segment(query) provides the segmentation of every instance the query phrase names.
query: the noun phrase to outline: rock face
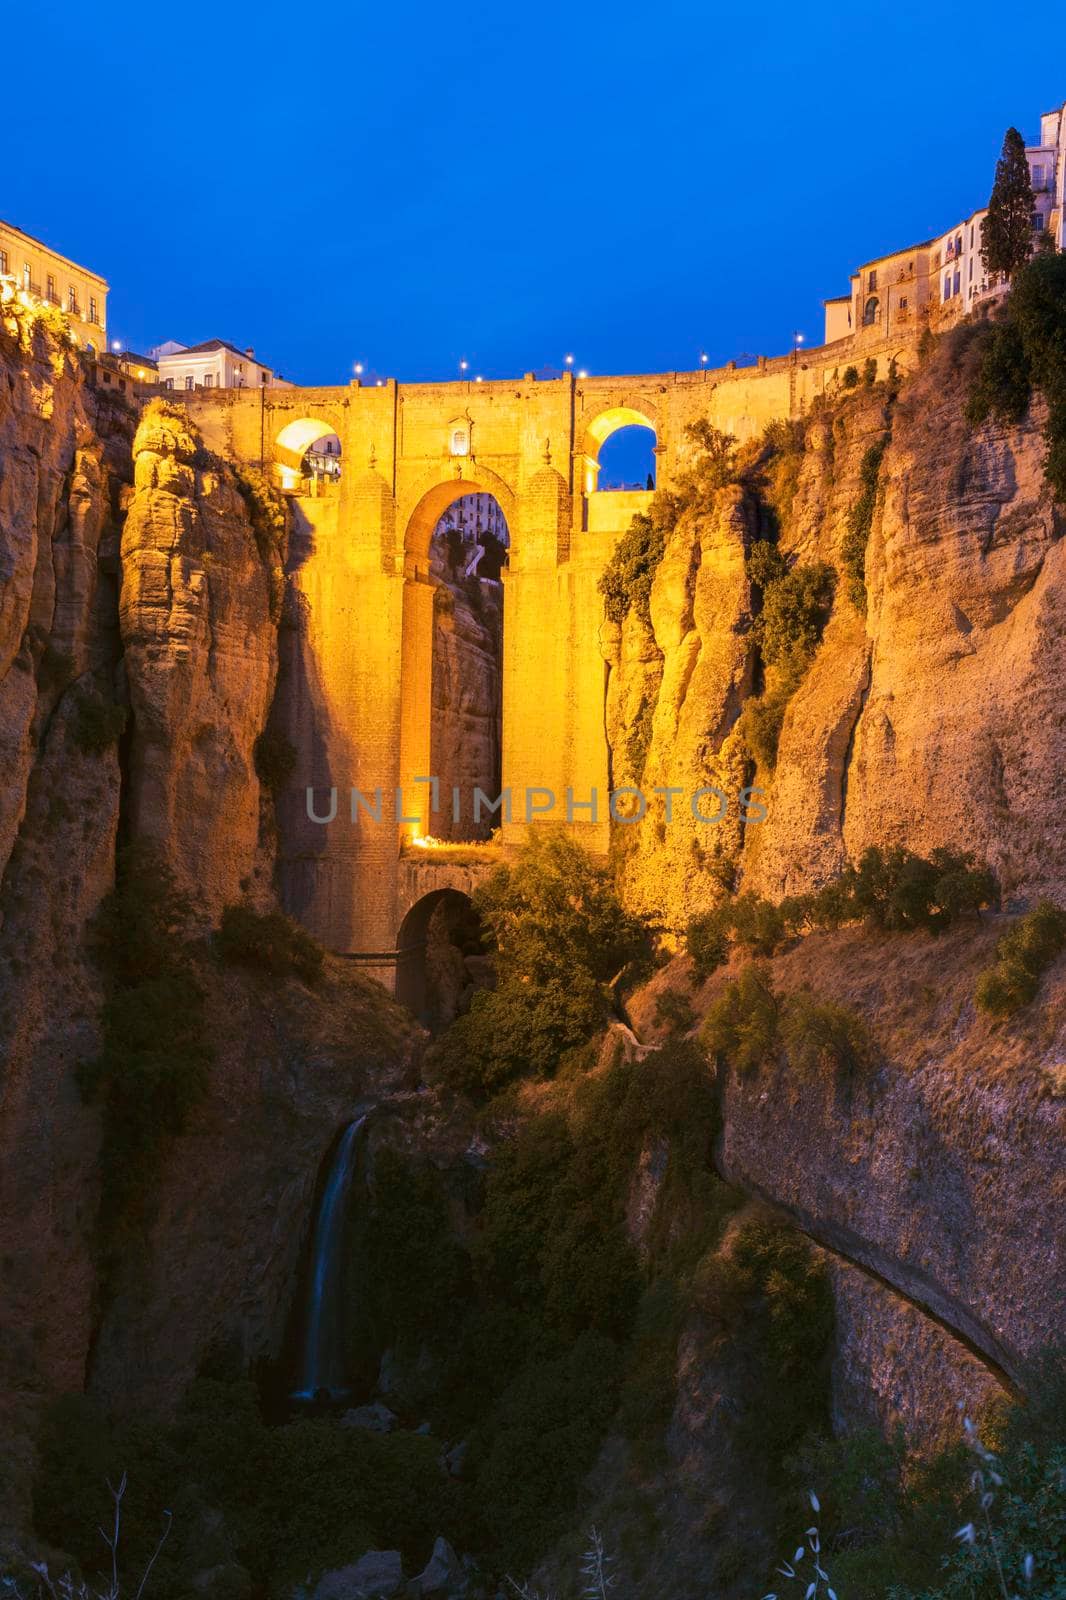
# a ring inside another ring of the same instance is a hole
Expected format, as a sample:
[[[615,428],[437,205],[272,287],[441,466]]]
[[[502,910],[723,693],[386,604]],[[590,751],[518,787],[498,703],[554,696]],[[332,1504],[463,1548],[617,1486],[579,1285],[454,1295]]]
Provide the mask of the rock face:
[[[208,921],[248,889],[256,872],[260,826],[260,786],[254,763],[254,744],[266,725],[277,669],[277,627],[271,608],[271,567],[259,552],[249,510],[230,469],[203,465],[197,443],[180,413],[157,403],[145,411],[134,442],[135,486],[122,537],[121,627],[134,723],[130,760],[129,813],[134,832],[162,846],[184,887],[195,895]]]
[[[487,812],[477,825],[473,819],[473,794],[476,786],[493,800],[499,794],[501,763],[501,669],[503,592],[501,582],[489,578],[465,577],[450,558],[446,543],[437,537],[432,545],[432,572],[437,584],[434,607],[431,767],[440,782],[441,810],[432,820],[433,835],[446,840],[470,840],[490,837],[493,816]],[[461,815],[457,821],[452,812],[452,789],[459,788]]]
[[[782,548],[800,560],[841,564],[841,550],[867,450],[887,437],[866,561],[868,612],[855,609],[842,580],[822,645],[787,710],[775,770],[754,776],[767,790],[768,820],[741,833],[729,819],[717,827],[635,827],[620,841],[631,896],[678,925],[720,896],[720,859],[735,860],[742,883],[775,897],[817,885],[870,844],[903,843],[923,853],[940,844],[972,849],[991,861],[1009,898],[1066,893],[1066,849],[1061,830],[1047,828],[1062,802],[1066,715],[1058,687],[1066,662],[1062,617],[1066,598],[1066,514],[1053,504],[1044,481],[1040,407],[1019,427],[970,429],[963,416],[965,384],[950,348],[942,350],[893,399],[883,386],[857,390],[808,422],[781,531]],[[650,631],[632,612],[612,648],[607,723],[616,780],[633,781],[626,753],[642,714],[651,725],[644,785],[705,782],[730,790],[737,777],[734,722],[752,682],[751,609],[741,554],[756,512],[753,495],[724,490],[710,526],[697,527],[688,513],[675,528],[652,589]]]

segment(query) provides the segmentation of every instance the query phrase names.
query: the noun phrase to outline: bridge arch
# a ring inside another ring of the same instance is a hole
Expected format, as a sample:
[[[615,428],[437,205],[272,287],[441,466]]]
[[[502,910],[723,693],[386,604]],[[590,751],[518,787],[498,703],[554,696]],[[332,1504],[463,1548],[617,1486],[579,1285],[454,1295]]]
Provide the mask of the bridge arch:
[[[492,495],[502,508],[514,550],[517,498],[513,489],[499,476],[481,465],[467,465],[465,460],[460,475],[442,479],[438,472],[428,475],[417,488],[399,522],[404,529],[404,573],[409,579],[428,576],[432,536],[442,516],[456,500],[472,494],[483,493]]]
[[[318,442],[335,436],[340,437],[340,421],[326,416],[314,417],[308,415],[294,418],[284,424],[273,438],[273,461],[276,475],[283,489],[292,489],[298,486],[306,452]]]
[[[431,571],[430,542],[443,514],[460,498],[479,493],[492,495],[500,506],[508,526],[513,560],[515,493],[492,471],[465,463],[459,474],[443,480],[438,472],[420,486],[403,519],[404,579],[402,610],[400,675],[403,688],[400,731],[400,780],[405,800],[404,810],[406,838],[417,840],[433,834],[430,787],[414,782],[419,777],[442,776],[433,772],[434,725],[433,716],[435,619],[438,585]],[[464,796],[464,805],[472,805],[472,794]]]
[[[597,412],[585,426],[582,436],[583,468],[583,485],[586,496],[597,492],[600,468],[600,452],[606,441],[621,430],[634,427],[649,430],[657,445],[659,441],[657,408],[643,401],[631,400],[627,398]]]
[[[468,964],[472,957],[475,963],[485,959],[480,922],[466,889],[445,884],[424,894],[411,905],[402,921],[397,937],[396,997],[430,1030],[436,1032],[453,1020],[473,980]]]

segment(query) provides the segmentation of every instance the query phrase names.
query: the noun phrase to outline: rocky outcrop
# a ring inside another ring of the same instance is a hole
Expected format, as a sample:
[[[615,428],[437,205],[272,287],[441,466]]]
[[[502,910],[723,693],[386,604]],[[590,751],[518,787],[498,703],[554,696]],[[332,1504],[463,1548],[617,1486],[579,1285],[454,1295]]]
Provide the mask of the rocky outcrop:
[[[250,511],[230,468],[206,461],[181,412],[157,403],[144,412],[134,443],[135,485],[123,533],[120,617],[134,727],[130,752],[129,803],[131,826],[138,836],[158,843],[209,921],[251,887],[259,863],[260,785],[255,769],[254,744],[266,725],[277,669],[277,626],[272,614],[271,564],[260,554]]]
[[[721,858],[736,859],[743,884],[775,897],[817,885],[870,844],[901,843],[924,853],[940,844],[971,849],[992,863],[1010,899],[1066,892],[1066,843],[1047,823],[1062,804],[1066,714],[1058,688],[1066,663],[1062,615],[1066,598],[1066,513],[1054,505],[1044,479],[1041,405],[1021,426],[969,428],[964,415],[965,378],[955,346],[946,344],[895,396],[884,384],[853,391],[807,421],[786,496],[776,495],[783,549],[800,561],[827,561],[842,570],[842,547],[867,451],[887,437],[866,560],[867,611],[855,607],[843,577],[821,646],[786,711],[775,770],[755,774],[767,791],[768,819],[739,833],[725,825],[632,828],[620,841],[631,897],[677,925],[721,896]],[[607,727],[618,782],[640,717],[651,713],[645,783],[735,783],[734,723],[742,700],[752,689],[751,602],[741,559],[761,495],[750,483],[745,508],[698,537],[688,514],[675,528],[653,585],[650,631],[632,614],[613,646]]]

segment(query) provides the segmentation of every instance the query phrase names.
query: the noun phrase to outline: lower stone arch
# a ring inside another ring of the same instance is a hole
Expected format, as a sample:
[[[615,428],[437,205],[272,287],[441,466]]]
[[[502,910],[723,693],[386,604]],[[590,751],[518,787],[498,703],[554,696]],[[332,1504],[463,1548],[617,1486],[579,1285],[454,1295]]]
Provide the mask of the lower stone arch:
[[[447,885],[424,894],[408,910],[401,923],[397,938],[396,997],[432,1032],[439,1032],[457,1013],[457,1003],[470,984],[469,975],[459,970],[468,957],[481,952],[480,925],[469,894]],[[441,969],[450,961],[443,948],[444,941],[432,935],[446,930],[457,935],[457,959],[450,962],[450,971]]]

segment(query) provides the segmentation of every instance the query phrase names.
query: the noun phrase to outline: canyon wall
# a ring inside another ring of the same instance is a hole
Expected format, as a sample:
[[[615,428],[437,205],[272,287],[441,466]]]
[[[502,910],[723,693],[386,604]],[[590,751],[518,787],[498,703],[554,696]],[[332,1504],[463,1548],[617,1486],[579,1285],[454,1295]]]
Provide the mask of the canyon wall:
[[[786,492],[774,495],[782,550],[800,562],[828,561],[840,572],[850,513],[862,495],[861,470],[869,448],[886,440],[866,560],[867,611],[850,601],[843,577],[823,639],[785,714],[775,770],[754,773],[770,815],[742,829],[734,802],[723,824],[700,827],[686,815],[672,827],[641,826],[619,841],[629,895],[676,927],[721,896],[722,862],[736,868],[736,882],[775,897],[816,886],[871,844],[903,843],[923,853],[940,844],[971,849],[994,866],[1008,900],[1066,893],[1066,842],[1053,821],[1061,802],[1066,715],[1058,688],[1066,662],[1062,617],[1066,595],[1066,518],[1044,483],[1041,405],[1018,427],[966,424],[965,344],[948,340],[895,395],[885,382],[840,393],[807,421]],[[713,508],[681,515],[653,581],[649,627],[632,611],[621,629],[605,623],[603,643],[611,671],[606,718],[616,777],[633,769],[627,758],[638,717],[646,718],[644,785],[716,783],[735,797],[739,770],[735,724],[755,666],[752,599],[742,559],[761,513],[760,494],[750,487],[722,489]]]

